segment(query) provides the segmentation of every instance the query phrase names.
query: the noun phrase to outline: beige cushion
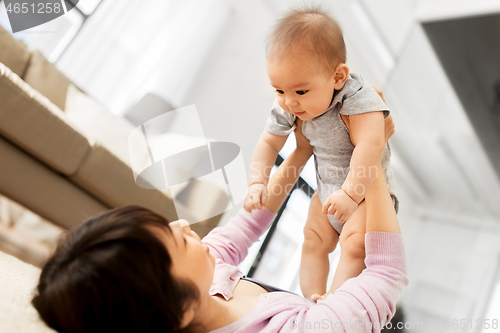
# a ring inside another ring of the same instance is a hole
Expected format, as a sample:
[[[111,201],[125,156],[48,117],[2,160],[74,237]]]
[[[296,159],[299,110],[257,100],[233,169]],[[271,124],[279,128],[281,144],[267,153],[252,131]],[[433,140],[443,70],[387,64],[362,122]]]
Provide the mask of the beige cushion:
[[[90,154],[89,158],[100,158],[102,166],[97,164],[91,168],[98,167],[100,172],[88,171],[85,177],[82,176],[84,171],[74,178],[83,187],[95,194],[110,206],[122,205],[128,203],[140,204],[138,200],[142,200],[142,205],[148,207],[165,215],[171,213],[165,211],[166,206],[162,207],[157,207],[154,201],[161,205],[171,200],[168,192],[164,190],[162,195],[158,196],[159,191],[143,189],[134,184],[133,174],[131,168],[129,150],[134,158],[134,165],[147,165],[150,160],[150,156],[143,139],[129,135],[136,127],[127,120],[112,114],[70,83],[68,90],[65,114],[81,132],[96,142],[100,156],[96,155],[94,151]],[[173,147],[177,150],[182,150],[205,143],[206,139],[171,133],[167,133],[149,138],[149,143],[155,150],[158,156],[169,156]],[[196,164],[203,156],[193,156],[192,161],[179,166],[178,170],[174,170],[177,174],[188,178]],[[113,184],[107,184],[100,179],[96,184],[95,177],[112,169],[113,177],[106,175],[103,179],[116,179]],[[106,150],[118,157],[105,156]],[[119,177],[124,177],[127,182],[119,181]],[[113,197],[108,198],[111,192],[116,191]],[[195,209],[205,211],[198,205]],[[176,218],[172,213],[169,218]],[[97,192],[94,184],[98,185]],[[85,164],[82,169],[89,166]],[[213,195],[212,199],[218,196]],[[212,203],[212,200],[205,201]]]
[[[59,172],[67,175],[75,173],[90,149],[90,144],[85,136],[79,133],[77,129],[70,125],[65,114],[47,99],[24,82],[4,65],[0,63],[0,134],[54,169]]]
[[[0,193],[15,201],[49,221],[64,228],[69,229],[79,224],[85,219],[108,209],[106,205],[97,200],[79,187],[70,182],[66,177],[60,175],[25,153],[4,139],[0,135]]]
[[[164,216],[171,221],[177,218],[174,205],[170,197],[163,192],[156,190],[149,190],[138,187],[135,182],[132,171],[129,166],[99,143],[95,143],[90,152],[87,158],[77,173],[70,178],[85,189],[92,193],[102,201],[112,207],[118,207],[131,204],[139,205],[150,209]]]
[[[47,332],[56,332],[47,327],[40,319],[38,314],[31,304],[33,293],[38,283],[40,273],[40,269],[25,263],[10,255],[0,252],[0,332],[46,333]]]
[[[29,64],[23,79],[33,88],[47,98],[60,109],[64,111],[65,109],[66,95],[70,81],[51,63],[38,51],[36,50],[32,52]]]
[[[142,136],[129,135],[137,127],[126,119],[112,114],[72,84],[68,88],[65,113],[75,126],[88,138],[92,138],[118,157],[128,165],[136,167],[141,166],[150,166],[150,156]],[[190,148],[206,144],[207,139],[174,133],[165,133],[158,135],[149,135],[148,140],[156,160]],[[202,151],[197,155],[192,155],[190,160],[170,171],[176,174],[175,178],[189,179],[198,162],[203,159],[204,155]],[[130,163],[130,151],[134,159],[134,164]],[[135,170],[139,173],[143,170],[139,170]]]
[[[125,119],[112,114],[72,84],[70,84],[68,88],[65,113],[75,127],[76,126],[87,138],[91,138],[105,147],[123,161],[130,165],[128,145],[128,138],[135,126]],[[149,157],[146,151],[146,158]]]
[[[27,66],[30,57],[30,53],[28,49],[19,41],[14,38],[11,34],[0,25],[0,62],[4,64],[12,70],[16,74],[21,77],[22,77]]]

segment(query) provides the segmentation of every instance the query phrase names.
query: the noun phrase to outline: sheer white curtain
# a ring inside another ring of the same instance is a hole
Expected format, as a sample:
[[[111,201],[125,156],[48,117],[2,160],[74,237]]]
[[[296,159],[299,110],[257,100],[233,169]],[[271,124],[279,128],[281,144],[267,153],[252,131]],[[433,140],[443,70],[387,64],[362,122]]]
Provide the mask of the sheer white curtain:
[[[0,1],[0,25],[12,34],[15,39],[19,40],[31,49],[37,49],[48,59],[52,62],[56,60],[77,33],[83,22],[83,17],[74,10],[72,10],[61,16],[53,20],[32,28],[15,33],[13,33],[7,13],[4,1]],[[88,3],[88,1],[97,1],[95,0],[82,0],[81,3]]]
[[[190,0],[184,1],[162,0],[105,0],[97,10],[89,19],[78,36],[57,63],[58,67],[77,85],[102,103],[115,114],[119,114],[147,92],[155,92],[177,108],[192,83],[209,48],[227,22],[229,15],[229,4],[223,0]]]

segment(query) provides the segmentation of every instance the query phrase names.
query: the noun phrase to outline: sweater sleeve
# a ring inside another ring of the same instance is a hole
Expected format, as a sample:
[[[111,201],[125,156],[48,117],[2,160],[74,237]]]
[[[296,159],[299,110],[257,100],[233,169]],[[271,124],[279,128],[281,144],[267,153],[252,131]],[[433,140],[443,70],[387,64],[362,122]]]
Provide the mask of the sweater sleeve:
[[[255,210],[250,213],[246,212],[244,209],[240,209],[235,217],[231,218],[229,222],[224,226],[214,228],[208,235],[203,238],[202,242],[208,246],[212,255],[216,258],[220,259],[226,263],[236,266],[245,258],[248,252],[248,248],[265,232],[274,219],[274,217],[277,215],[265,207],[262,211]]]
[[[330,332],[380,332],[382,327],[392,318],[395,312],[397,302],[403,289],[408,283],[406,272],[406,260],[402,235],[394,233],[370,232],[365,235],[366,256],[365,261],[367,267],[358,277],[347,280],[335,293],[309,308],[301,310],[288,320],[281,332],[300,332],[300,322],[305,329],[307,324],[312,325],[317,322]]]

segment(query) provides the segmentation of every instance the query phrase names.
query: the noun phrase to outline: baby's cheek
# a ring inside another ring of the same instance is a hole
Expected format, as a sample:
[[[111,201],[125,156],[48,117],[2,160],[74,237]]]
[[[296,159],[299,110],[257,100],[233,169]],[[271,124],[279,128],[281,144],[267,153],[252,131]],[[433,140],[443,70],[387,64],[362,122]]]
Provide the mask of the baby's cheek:
[[[285,99],[282,95],[278,94],[277,95],[277,101],[280,107],[283,108],[285,105],[286,107],[285,103]]]

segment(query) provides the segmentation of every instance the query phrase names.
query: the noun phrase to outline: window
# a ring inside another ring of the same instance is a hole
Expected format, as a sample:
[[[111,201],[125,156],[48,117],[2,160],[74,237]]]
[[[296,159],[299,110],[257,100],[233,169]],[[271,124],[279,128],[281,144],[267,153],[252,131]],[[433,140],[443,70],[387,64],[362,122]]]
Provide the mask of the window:
[[[78,35],[57,62],[58,66],[72,82],[101,103],[114,114],[121,115],[147,93],[153,93],[162,98],[176,108],[184,105],[184,99],[196,77],[211,46],[225,26],[230,16],[230,4],[222,0],[199,0],[187,1],[161,0],[121,0],[119,1],[103,1],[85,23]],[[82,12],[91,9],[80,7]]]
[[[247,258],[238,267],[249,276],[286,290],[301,294],[299,282],[299,271],[303,238],[303,230],[307,217],[310,200],[316,188],[316,178],[313,157],[311,157],[302,172],[294,189],[281,209],[271,227],[261,239],[250,248]],[[295,148],[295,138],[292,132],[279,155],[272,173],[274,173],[283,160],[288,157]],[[338,246],[330,255],[330,272],[334,272],[337,266],[340,255],[340,247]],[[334,275],[329,275],[330,284]]]
[[[85,16],[90,16],[99,5],[101,2],[101,0],[80,0],[77,5],[77,8],[80,13]]]
[[[69,11],[65,14],[53,20],[41,25],[22,31],[13,34],[15,38],[21,41],[30,48],[39,50],[49,61],[56,62],[66,50],[78,33],[88,18],[100,4],[102,0],[80,0],[78,4],[74,9]],[[0,0],[0,24],[7,30],[12,33],[10,22],[6,10],[4,2]]]
[[[500,319],[498,315],[500,312],[500,260],[497,269],[497,273],[496,284],[493,286],[491,296],[490,302],[486,311],[482,325],[478,325],[482,327],[481,333],[485,333],[494,331],[499,329],[500,325]]]

